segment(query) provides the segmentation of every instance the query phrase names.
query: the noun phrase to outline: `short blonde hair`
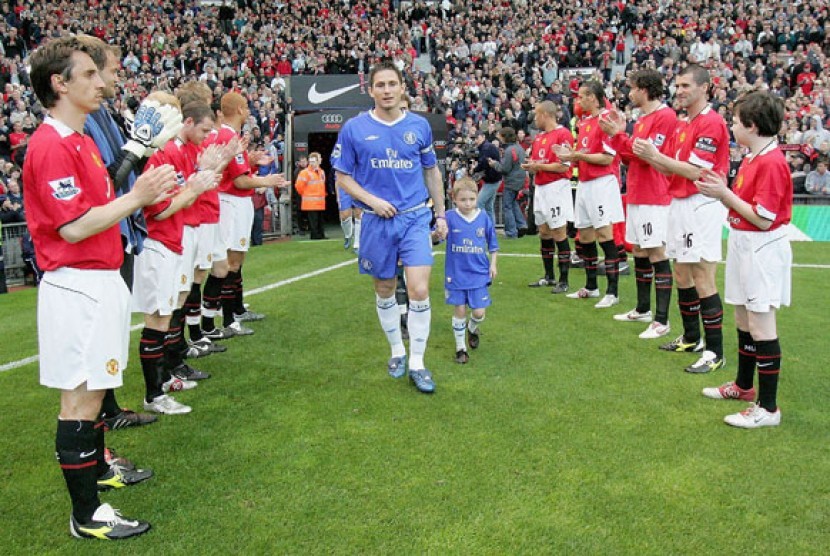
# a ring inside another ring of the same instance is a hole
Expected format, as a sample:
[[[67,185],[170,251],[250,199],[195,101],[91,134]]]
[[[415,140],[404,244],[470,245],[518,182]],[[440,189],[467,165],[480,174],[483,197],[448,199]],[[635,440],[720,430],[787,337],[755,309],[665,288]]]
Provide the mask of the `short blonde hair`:
[[[173,106],[181,112],[181,105],[179,100],[172,94],[168,92],[162,91],[153,91],[147,96],[145,100],[153,100],[163,105],[168,105]]]
[[[308,159],[309,161],[312,159],[316,158],[318,162],[322,162],[322,155],[318,152],[312,152],[308,155]]]
[[[184,105],[194,101],[201,101],[209,105],[212,102],[213,96],[209,86],[205,83],[197,80],[193,80],[181,84],[176,90],[176,95],[182,103]]]
[[[454,184],[452,190],[452,196],[454,200],[457,193],[464,191],[469,191],[478,196],[478,188],[476,182],[471,178],[466,176],[457,180]]]

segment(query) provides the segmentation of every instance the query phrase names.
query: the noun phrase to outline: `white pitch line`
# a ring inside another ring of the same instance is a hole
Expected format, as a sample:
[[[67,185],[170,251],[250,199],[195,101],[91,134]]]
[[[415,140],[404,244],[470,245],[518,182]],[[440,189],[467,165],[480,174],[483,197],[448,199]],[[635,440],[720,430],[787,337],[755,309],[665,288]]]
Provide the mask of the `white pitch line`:
[[[830,269],[830,264],[805,264],[793,263],[792,268],[821,269],[825,270]],[[540,254],[506,253],[499,252],[499,258],[505,257],[520,258],[539,258]],[[725,261],[720,261],[719,265],[725,265]],[[442,252],[436,252],[433,254],[445,254]]]
[[[35,355],[16,361],[0,365],[0,372],[4,372],[36,362],[39,360],[39,356]]]
[[[244,297],[252,296],[297,282],[305,279],[310,278],[356,263],[357,259],[352,259],[340,263],[311,272],[300,275],[245,292]],[[0,365],[0,373],[12,370],[39,361],[39,355],[35,355],[16,361],[14,361]],[[143,324],[137,324],[130,327],[130,331],[132,332],[143,328]]]
[[[305,279],[310,278],[356,263],[357,259],[352,259],[324,268],[287,279],[245,292],[244,296],[246,297],[255,295],[294,283]],[[20,360],[7,363],[0,365],[0,373],[12,370],[39,361],[39,355],[34,355]],[[527,258],[538,258],[539,254],[504,253],[500,253],[500,257]],[[825,269],[830,269],[830,265],[812,264],[792,264],[793,268]],[[143,324],[137,324],[130,327],[130,331],[132,332],[143,328]],[[433,255],[441,255],[446,254],[442,251],[434,251]]]

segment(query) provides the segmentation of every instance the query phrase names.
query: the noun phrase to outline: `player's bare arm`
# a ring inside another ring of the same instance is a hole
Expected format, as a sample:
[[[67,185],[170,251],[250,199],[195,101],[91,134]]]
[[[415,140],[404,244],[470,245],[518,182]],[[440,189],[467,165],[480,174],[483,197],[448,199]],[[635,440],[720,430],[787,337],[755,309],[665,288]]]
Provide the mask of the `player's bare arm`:
[[[548,162],[528,159],[520,166],[527,171],[533,173],[543,172],[560,173],[568,172],[569,166],[558,162]]]
[[[234,186],[239,189],[250,189],[278,187],[285,187],[286,182],[284,176],[280,173],[261,176],[241,175],[234,179]]]
[[[680,161],[662,154],[652,142],[644,139],[639,138],[634,140],[632,147],[633,152],[637,157],[646,162],[665,175],[679,175],[689,180],[694,181],[698,180],[701,175],[702,168],[689,163]]]
[[[355,199],[369,206],[375,214],[384,218],[389,218],[394,217],[397,212],[394,206],[389,202],[370,193],[357,183],[352,176],[336,171],[336,185],[340,187]],[[441,199],[442,215],[443,213],[443,198]]]
[[[431,198],[432,198],[434,211],[437,218],[435,226],[436,236],[442,240],[446,238],[448,230],[445,218],[445,193],[440,171],[436,165],[435,167],[424,169],[424,175],[425,181]]]
[[[70,243],[78,243],[111,227],[130,214],[143,207],[163,200],[173,195],[168,191],[175,186],[176,174],[172,165],[163,165],[144,172],[136,181],[131,192],[120,197],[105,205],[94,207],[81,217],[61,227],[59,231],[62,238]]]
[[[218,182],[217,175],[211,170],[205,170],[194,173],[189,179],[186,184],[172,199],[170,204],[166,209],[155,216],[155,220],[163,220],[168,218],[179,211],[192,205],[198,197],[203,193],[218,186]]]
[[[561,160],[567,162],[578,162],[580,161],[599,166],[608,166],[612,164],[614,160],[614,156],[607,153],[585,153],[578,151],[567,145],[559,145],[553,147],[554,151]]]

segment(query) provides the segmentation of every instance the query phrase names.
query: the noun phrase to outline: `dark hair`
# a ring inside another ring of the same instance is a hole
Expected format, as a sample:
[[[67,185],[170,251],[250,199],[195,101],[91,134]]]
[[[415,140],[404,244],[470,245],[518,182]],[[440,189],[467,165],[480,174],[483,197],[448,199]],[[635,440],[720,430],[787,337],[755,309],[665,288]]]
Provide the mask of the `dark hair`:
[[[649,100],[655,100],[661,98],[664,92],[664,87],[662,75],[658,71],[651,69],[645,69],[634,72],[631,76],[630,81],[631,85],[635,87],[646,91],[647,96]]]
[[[758,130],[758,134],[763,137],[773,137],[777,135],[780,129],[785,113],[784,103],[781,99],[766,91],[752,91],[741,96],[735,103],[735,111],[740,121],[744,127],[750,127],[754,124]]]
[[[678,77],[687,75],[691,76],[693,80],[698,86],[708,84],[711,82],[710,74],[707,69],[697,64],[690,64],[679,72]]]
[[[598,80],[591,80],[587,81],[580,84],[580,88],[587,88],[590,94],[596,98],[601,108],[605,108],[605,93],[603,85]]]
[[[505,126],[498,132],[499,135],[505,144],[511,144],[516,142],[517,138],[516,132],[513,127]]]
[[[54,107],[59,99],[59,95],[53,89],[51,80],[53,75],[61,75],[65,82],[70,80],[74,64],[72,54],[76,52],[86,52],[86,46],[75,36],[65,36],[48,42],[36,50],[31,57],[31,65],[30,80],[34,91],[38,99],[46,109]]]
[[[195,124],[202,122],[206,117],[212,121],[215,121],[216,115],[208,104],[202,101],[191,101],[182,107],[182,115],[183,119],[192,118]]]
[[[82,34],[75,35],[84,46],[84,50],[93,60],[99,70],[105,68],[107,61],[107,57],[108,45],[100,39],[94,36]]]
[[[370,70],[369,75],[369,88],[373,86],[375,76],[379,71],[390,70],[395,72],[401,84],[403,85],[403,76],[401,72],[391,59],[385,58],[376,63]]]

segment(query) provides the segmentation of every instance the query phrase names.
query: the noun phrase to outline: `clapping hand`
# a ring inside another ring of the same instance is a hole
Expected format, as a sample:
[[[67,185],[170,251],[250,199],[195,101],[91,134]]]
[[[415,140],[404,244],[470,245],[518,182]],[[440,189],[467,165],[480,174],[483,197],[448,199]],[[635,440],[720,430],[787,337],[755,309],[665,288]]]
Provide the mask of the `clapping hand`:
[[[213,189],[218,186],[217,174],[212,170],[202,170],[195,173],[187,180],[187,187],[189,188],[198,195],[206,191]]]
[[[699,179],[694,182],[700,192],[706,196],[718,199],[722,199],[728,193],[727,180],[725,175],[714,171],[710,169],[702,169]]]
[[[654,144],[649,139],[636,138],[632,145],[632,150],[637,157],[646,161],[655,160],[659,152]]]
[[[553,149],[555,153],[560,160],[564,162],[570,162],[574,161],[575,157],[575,153],[573,149],[570,145],[554,145]]]
[[[220,168],[224,169],[224,165],[227,163],[223,154],[224,146],[216,144],[211,144],[200,152],[197,159],[197,164],[200,169],[211,170],[218,172]]]
[[[160,166],[151,168],[142,173],[136,180],[130,193],[138,198],[141,206],[145,206],[155,204],[170,198],[174,193],[174,188],[176,184],[176,172],[172,165],[166,164]]]
[[[599,124],[602,130],[607,134],[612,137],[625,130],[626,121],[624,116],[618,110],[610,110],[599,117]]]

